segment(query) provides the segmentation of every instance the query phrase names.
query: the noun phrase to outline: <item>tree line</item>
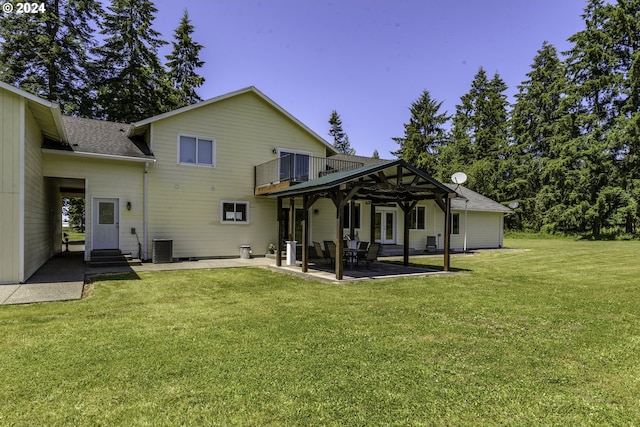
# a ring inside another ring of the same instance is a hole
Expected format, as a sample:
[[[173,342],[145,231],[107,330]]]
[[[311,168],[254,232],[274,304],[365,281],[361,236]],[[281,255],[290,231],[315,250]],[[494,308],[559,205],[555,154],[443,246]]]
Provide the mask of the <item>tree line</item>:
[[[203,46],[192,39],[194,29],[186,9],[174,33],[171,52],[163,64],[158,55],[159,48],[168,44],[152,26],[157,10],[151,0],[111,0],[105,11],[99,0],[47,0],[44,12],[25,14],[0,14],[0,80],[59,104],[65,114],[128,123],[169,111],[201,100],[196,91],[205,81],[197,72],[205,63],[198,57]]]
[[[426,89],[410,107],[410,119],[404,126],[404,136],[392,139],[400,145],[393,154],[418,166],[439,180],[448,182],[453,172],[464,171],[469,177],[466,186],[504,204],[517,201],[520,206],[506,220],[507,227],[517,230],[588,234],[599,237],[605,234],[636,233],[640,212],[640,0],[618,0],[615,4],[600,0],[588,0],[583,13],[584,29],[568,38],[572,45],[568,51],[559,53],[553,45],[545,42],[535,56],[526,78],[518,87],[514,103],[510,105],[505,94],[507,86],[497,73],[491,77],[481,68],[472,81],[470,90],[461,99],[453,116],[441,111],[441,105]]]

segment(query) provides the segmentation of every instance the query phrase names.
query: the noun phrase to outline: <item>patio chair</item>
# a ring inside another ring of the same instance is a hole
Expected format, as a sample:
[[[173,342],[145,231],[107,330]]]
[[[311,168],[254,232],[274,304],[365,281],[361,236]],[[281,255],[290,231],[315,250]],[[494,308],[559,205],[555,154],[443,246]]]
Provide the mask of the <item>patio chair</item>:
[[[365,260],[366,256],[366,252],[363,252],[367,250],[369,246],[369,242],[364,241],[360,241],[358,246],[358,250],[356,266],[359,267],[359,264],[360,260]]]
[[[319,258],[323,258],[329,263],[331,263],[332,258],[331,258],[329,253],[328,250],[322,248],[319,242],[314,241],[313,244],[316,252],[316,256]]]
[[[380,251],[381,247],[381,245],[377,243],[372,243],[369,247],[365,257],[366,267],[368,270],[370,262],[376,261]]]
[[[336,246],[334,242],[332,241],[324,241],[325,247],[328,253],[329,257],[331,261],[335,261],[336,257]]]

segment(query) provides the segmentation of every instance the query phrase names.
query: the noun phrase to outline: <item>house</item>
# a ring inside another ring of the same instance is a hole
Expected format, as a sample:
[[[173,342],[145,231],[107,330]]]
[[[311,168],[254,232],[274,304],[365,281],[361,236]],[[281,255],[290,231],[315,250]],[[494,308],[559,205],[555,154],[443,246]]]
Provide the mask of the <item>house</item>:
[[[57,105],[9,85],[0,82],[0,283],[24,282],[50,257],[61,251],[62,197],[84,197],[86,205],[85,261],[89,261],[94,250],[117,249],[150,261],[159,242],[171,242],[171,258],[202,258],[239,256],[241,245],[250,245],[255,255],[266,254],[268,245],[289,232],[290,238],[302,243],[302,197],[277,198],[274,194],[326,175],[376,166],[372,159],[338,155],[326,141],[253,86],[130,124],[63,116]],[[467,209],[456,200],[452,200],[453,217],[452,247],[461,247],[460,232],[467,223],[467,247],[499,247],[502,243],[502,216],[504,211],[464,188]],[[345,205],[346,230],[353,228],[361,240],[377,240],[385,244],[403,244],[403,217],[391,202],[375,206],[373,222],[365,201],[355,200]],[[410,245],[418,250],[425,247],[428,235],[443,234],[444,215],[434,201],[419,202],[410,216]],[[319,199],[313,204],[308,224],[308,242],[336,239],[336,207],[330,199]],[[455,194],[454,190],[437,183],[442,194]],[[445,243],[442,238],[437,244],[442,249]]]

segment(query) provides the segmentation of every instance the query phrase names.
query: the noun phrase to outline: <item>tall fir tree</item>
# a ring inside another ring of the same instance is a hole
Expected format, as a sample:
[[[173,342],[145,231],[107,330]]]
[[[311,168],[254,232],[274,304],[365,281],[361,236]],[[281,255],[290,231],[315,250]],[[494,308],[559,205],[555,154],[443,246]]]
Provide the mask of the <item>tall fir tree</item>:
[[[43,9],[40,13],[10,14],[0,14],[0,80],[52,101],[58,102],[65,113],[83,116],[90,116],[89,83],[87,79],[88,71],[89,51],[95,44],[92,28],[97,24],[103,12],[100,2],[96,0],[55,0],[43,4]]]
[[[167,60],[168,73],[171,84],[175,92],[176,99],[175,103],[177,107],[189,105],[201,101],[201,97],[196,93],[196,89],[204,83],[205,79],[195,71],[203,66],[204,62],[200,60],[199,54],[203,46],[192,39],[194,28],[189,18],[187,10],[185,8],[183,16],[178,27],[174,33],[173,49],[171,54],[166,56]]]
[[[350,142],[348,136],[344,131],[342,127],[342,122],[340,117],[336,110],[332,110],[329,121],[330,129],[328,133],[333,139],[333,146],[338,152],[351,155],[355,155],[355,150],[350,146]]]
[[[428,90],[424,90],[417,100],[412,103],[409,109],[410,113],[409,123],[404,124],[405,132],[403,137],[397,137],[391,138],[401,147],[392,154],[422,169],[433,176],[438,175],[438,152],[446,144],[447,138],[445,126],[450,118],[446,112],[440,112],[442,103],[432,98]]]
[[[634,82],[627,77],[633,75],[633,56],[640,38],[637,26],[629,26],[637,16],[638,0],[621,0],[616,4],[606,3],[601,0],[590,0],[584,10],[585,29],[570,37],[573,46],[568,53],[568,71],[581,107],[578,117],[580,132],[576,145],[580,148],[582,169],[579,180],[574,192],[581,195],[567,211],[567,215],[572,215],[580,220],[578,227],[590,229],[593,235],[599,236],[603,228],[610,229],[633,224],[633,217],[637,217],[637,203],[631,196],[638,189],[634,162],[628,162],[631,152],[637,151],[637,142],[621,136],[629,129],[628,121],[633,119],[634,90]],[[635,7],[635,11],[629,12],[629,5]]]
[[[511,179],[508,168],[509,151],[508,104],[505,93],[507,86],[497,73],[490,81],[481,67],[472,82],[470,91],[461,97],[461,104],[457,105],[456,112],[453,118],[451,140],[443,150],[441,157],[442,179],[457,171],[465,171],[469,177],[468,185],[474,190],[498,201],[507,198],[508,179]]]
[[[508,193],[521,204],[518,212],[507,219],[511,228],[539,231],[544,224],[553,231],[557,231],[558,208],[567,207],[566,197],[571,191],[565,187],[567,173],[576,167],[576,158],[568,157],[572,152],[565,147],[577,136],[571,118],[571,100],[568,96],[570,87],[565,68],[554,46],[544,42],[534,59],[527,79],[518,88],[511,116],[512,148],[513,155],[511,165],[513,177],[509,182]]]
[[[171,87],[165,71],[158,57],[158,48],[167,43],[159,38],[160,34],[152,28],[157,10],[150,0],[112,0],[100,31],[105,36],[104,43],[96,50],[95,75],[97,91],[97,109],[96,113],[99,117],[113,121],[132,122],[158,114],[175,108]]]

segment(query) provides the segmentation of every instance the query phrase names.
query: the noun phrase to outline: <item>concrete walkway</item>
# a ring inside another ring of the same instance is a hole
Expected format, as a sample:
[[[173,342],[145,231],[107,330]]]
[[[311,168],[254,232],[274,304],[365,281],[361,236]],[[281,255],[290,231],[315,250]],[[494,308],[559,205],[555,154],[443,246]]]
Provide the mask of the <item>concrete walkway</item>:
[[[76,300],[81,298],[84,284],[85,269],[82,251],[73,251],[71,252],[64,252],[55,256],[48,261],[24,284],[18,284],[0,285],[0,305],[20,304],[55,301]]]

